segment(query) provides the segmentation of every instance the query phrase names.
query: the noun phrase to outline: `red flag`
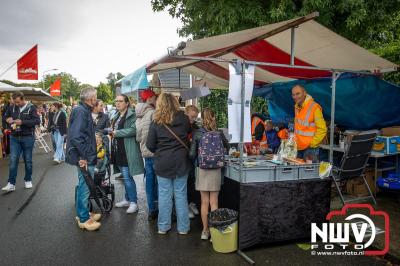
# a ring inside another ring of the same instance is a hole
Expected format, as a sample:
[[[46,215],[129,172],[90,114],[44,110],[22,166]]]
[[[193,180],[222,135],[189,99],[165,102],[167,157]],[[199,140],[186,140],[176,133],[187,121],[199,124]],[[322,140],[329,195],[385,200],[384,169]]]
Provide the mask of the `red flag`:
[[[50,95],[53,96],[61,96],[61,79],[57,79],[50,87]]]
[[[27,80],[38,80],[38,64],[37,49],[37,45],[36,45],[32,48],[17,61],[17,63],[18,79]]]

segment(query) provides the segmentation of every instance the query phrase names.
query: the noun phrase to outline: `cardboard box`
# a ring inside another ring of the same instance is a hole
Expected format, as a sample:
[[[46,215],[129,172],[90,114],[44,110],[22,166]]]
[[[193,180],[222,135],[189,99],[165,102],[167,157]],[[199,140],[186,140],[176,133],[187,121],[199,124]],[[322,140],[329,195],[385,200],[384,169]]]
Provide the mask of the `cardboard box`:
[[[346,188],[346,193],[358,197],[365,196],[369,195],[368,189],[365,184],[361,176],[357,178],[354,178],[347,181]],[[372,171],[367,171],[365,177],[368,184],[370,188],[372,193],[375,194],[376,192],[377,186],[375,185],[374,176],[374,172]]]
[[[396,126],[398,127],[394,127],[382,128],[382,135],[385,136],[400,136],[400,126]]]
[[[398,136],[378,136],[375,141],[374,145],[373,146],[373,151],[382,153],[387,154],[394,154],[400,152],[400,137]]]

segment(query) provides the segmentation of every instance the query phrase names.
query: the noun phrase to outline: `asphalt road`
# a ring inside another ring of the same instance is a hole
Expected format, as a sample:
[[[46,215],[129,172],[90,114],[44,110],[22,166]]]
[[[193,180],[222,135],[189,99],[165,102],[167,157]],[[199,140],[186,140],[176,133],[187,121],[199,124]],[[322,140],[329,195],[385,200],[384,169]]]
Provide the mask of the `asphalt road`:
[[[80,230],[75,223],[74,198],[74,188],[77,181],[75,168],[65,164],[55,166],[51,160],[51,155],[36,151],[34,157],[33,190],[27,190],[23,188],[23,163],[21,163],[17,183],[17,191],[10,193],[0,192],[0,265],[193,265],[249,265],[237,254],[219,254],[213,251],[211,243],[200,240],[201,224],[199,219],[192,220],[191,233],[186,236],[178,235],[175,228],[167,236],[158,236],[156,222],[148,222],[142,179],[136,179],[139,195],[139,213],[127,215],[124,210],[114,208],[111,214],[102,219],[102,228],[97,232],[89,232]],[[299,248],[296,243],[286,243],[278,245],[272,245],[246,250],[246,254],[259,265],[385,265],[385,261],[370,257],[348,256],[311,256],[309,251]],[[8,159],[0,160],[0,185],[4,186],[7,182],[8,170]],[[117,201],[123,197],[123,187],[121,181],[115,181]],[[17,213],[20,208],[24,207],[21,213]],[[31,198],[30,203],[24,205]]]

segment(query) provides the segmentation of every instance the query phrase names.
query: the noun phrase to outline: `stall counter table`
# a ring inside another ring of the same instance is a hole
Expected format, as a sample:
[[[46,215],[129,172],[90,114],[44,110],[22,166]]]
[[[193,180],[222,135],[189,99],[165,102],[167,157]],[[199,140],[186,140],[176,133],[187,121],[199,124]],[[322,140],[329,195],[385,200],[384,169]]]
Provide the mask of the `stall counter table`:
[[[239,250],[245,249],[255,245],[302,239],[309,239],[311,235],[311,223],[321,223],[326,221],[325,219],[330,210],[331,188],[331,179],[317,179],[286,181],[247,183],[241,183],[226,177],[225,178],[220,197],[220,206],[236,210],[239,212],[239,219],[238,246]]]
[[[390,171],[395,170],[397,174],[399,171],[399,155],[400,153],[386,154],[373,151],[372,151],[370,156],[374,161],[374,184],[373,191],[375,196],[376,196],[376,190],[377,185],[376,184],[378,177],[378,172],[380,171],[384,172],[385,171]],[[378,168],[378,161],[384,158],[391,157],[392,157],[394,156],[396,157],[394,165],[382,168]],[[340,153],[344,153],[345,149],[338,146],[339,145],[333,145],[333,150]],[[320,149],[321,148],[325,150],[329,150],[331,146],[327,145],[320,145]]]

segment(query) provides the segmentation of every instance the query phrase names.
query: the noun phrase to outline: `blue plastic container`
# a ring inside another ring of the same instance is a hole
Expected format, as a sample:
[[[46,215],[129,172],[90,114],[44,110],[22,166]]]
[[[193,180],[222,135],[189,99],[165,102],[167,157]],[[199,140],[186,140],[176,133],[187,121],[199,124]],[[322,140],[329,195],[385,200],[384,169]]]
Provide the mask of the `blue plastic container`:
[[[395,174],[389,174],[389,176],[387,178],[379,177],[377,181],[377,184],[381,189],[386,190],[396,190],[400,191],[400,179],[399,175]]]

